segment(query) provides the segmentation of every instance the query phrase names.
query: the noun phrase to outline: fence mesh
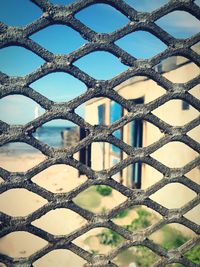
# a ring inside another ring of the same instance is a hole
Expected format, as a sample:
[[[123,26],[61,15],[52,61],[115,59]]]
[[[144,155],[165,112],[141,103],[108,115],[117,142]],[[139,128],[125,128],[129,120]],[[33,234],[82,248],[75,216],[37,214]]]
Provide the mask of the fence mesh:
[[[87,266],[117,266],[113,261],[117,254],[127,248],[137,245],[147,246],[161,258],[152,266],[164,266],[174,262],[193,267],[197,265],[186,258],[183,254],[188,250],[199,243],[200,226],[183,216],[200,203],[199,194],[200,186],[185,176],[187,172],[198,166],[200,161],[199,157],[181,168],[169,168],[149,155],[171,141],[179,141],[190,147],[198,153],[200,149],[200,144],[187,135],[188,131],[199,125],[199,118],[193,120],[181,127],[171,126],[154,115],[152,111],[167,102],[174,99],[182,99],[198,110],[200,106],[199,100],[190,94],[190,90],[199,83],[200,75],[185,83],[173,83],[152,68],[168,57],[177,55],[185,57],[199,66],[200,62],[200,55],[190,48],[200,40],[200,33],[186,39],[177,39],[158,26],[155,21],[173,11],[179,10],[188,12],[200,20],[200,7],[192,0],[172,0],[161,7],[151,12],[139,12],[121,0],[81,0],[65,6],[55,5],[46,0],[31,0],[42,10],[43,15],[32,23],[22,28],[8,26],[1,22],[0,26],[1,40],[0,44],[1,48],[14,45],[26,48],[46,61],[43,65],[31,73],[23,77],[12,77],[0,72],[1,84],[0,98],[15,94],[23,95],[37,102],[46,111],[43,115],[24,125],[9,125],[1,120],[1,132],[0,141],[2,145],[12,142],[24,142],[41,151],[48,158],[41,163],[26,172],[9,172],[1,167],[0,174],[4,181],[1,185],[0,193],[16,188],[23,188],[35,193],[46,199],[49,202],[39,209],[24,217],[14,217],[1,212],[0,217],[1,225],[0,238],[16,231],[23,231],[28,232],[47,241],[48,245],[28,257],[14,258],[0,253],[1,262],[8,266],[34,266],[34,262],[51,251],[58,249],[66,249],[71,251],[87,261]],[[88,89],[85,93],[68,102],[56,103],[50,100],[30,87],[30,84],[48,74],[60,71],[68,73],[86,84]],[[29,38],[34,33],[54,24],[63,24],[77,31],[89,42],[76,50],[66,55],[53,54],[40,45]],[[87,130],[89,134],[82,140],[72,147],[60,148],[55,148],[41,142],[33,136],[34,131],[45,123],[55,119],[61,119],[68,120]],[[53,193],[32,182],[31,178],[42,171],[55,164],[68,164],[87,176],[87,182],[67,193]],[[101,34],[92,30],[75,17],[76,13],[96,3],[103,3],[112,6],[128,18],[129,22],[123,27],[109,34]],[[80,105],[93,98],[102,96],[114,100],[129,111],[119,121],[107,126],[93,126],[87,122],[73,111]],[[88,187],[99,184],[107,184],[127,197],[125,202],[104,214],[95,214],[76,205],[72,199]],[[93,78],[74,65],[75,61],[94,51],[107,51],[120,59],[129,68],[119,75],[109,80],[98,80]],[[107,142],[115,145],[127,153],[128,157],[110,169],[96,171],[75,159],[73,155],[94,142]],[[130,78],[138,75],[147,76],[166,90],[164,95],[147,104],[140,105],[139,109],[115,91],[115,87]],[[67,208],[74,211],[87,220],[86,225],[67,235],[57,236],[49,233],[32,225],[32,222],[48,212],[57,208]],[[162,138],[148,147],[135,149],[115,137],[112,133],[136,118],[149,121],[160,129],[165,134]],[[119,47],[114,43],[120,38],[138,30],[148,31],[167,45],[167,49],[150,59],[138,60]],[[125,241],[107,255],[95,255],[74,244],[74,240],[95,227],[104,227],[112,229],[124,237]],[[146,190],[138,189],[131,189],[115,181],[112,176],[123,169],[136,160],[136,159],[162,172],[164,178]],[[120,226],[115,224],[111,219],[120,211],[128,207],[137,205],[143,205],[152,209],[162,215],[162,219],[145,230],[132,233]],[[198,235],[177,249],[167,251],[147,237],[168,223],[179,223],[189,228]],[[152,194],[166,185],[175,182],[181,183],[198,194],[195,198],[179,209],[168,209],[149,198]]]

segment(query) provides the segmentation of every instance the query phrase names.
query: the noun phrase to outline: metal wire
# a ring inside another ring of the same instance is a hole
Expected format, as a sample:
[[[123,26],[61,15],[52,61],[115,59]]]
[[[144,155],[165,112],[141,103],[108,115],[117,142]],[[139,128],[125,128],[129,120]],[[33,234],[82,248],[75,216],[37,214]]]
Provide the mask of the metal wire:
[[[200,33],[186,39],[176,39],[157,25],[155,21],[173,11],[178,10],[184,10],[200,20],[200,8],[191,0],[171,0],[165,5],[149,13],[143,12],[138,12],[122,0],[81,0],[65,6],[55,5],[46,0],[30,0],[43,11],[43,15],[32,23],[22,28],[8,26],[3,23],[0,24],[0,32],[1,36],[0,47],[3,48],[14,45],[21,46],[31,51],[46,61],[43,65],[31,73],[23,77],[12,77],[0,72],[0,97],[16,94],[27,96],[38,103],[46,111],[43,115],[25,125],[13,126],[1,121],[1,128],[0,144],[4,145],[10,142],[24,142],[34,147],[47,156],[46,160],[26,172],[10,172],[0,167],[0,176],[5,180],[1,185],[0,193],[15,188],[24,188],[39,195],[49,201],[44,206],[25,217],[13,217],[4,213],[0,214],[1,227],[0,238],[15,231],[26,231],[47,241],[47,246],[28,257],[22,258],[14,258],[0,253],[1,262],[9,266],[33,266],[35,261],[51,251],[62,248],[70,250],[87,261],[89,266],[118,266],[112,262],[118,253],[134,245],[144,245],[160,256],[160,260],[153,265],[154,267],[176,262],[189,267],[198,266],[186,258],[182,254],[199,242],[199,237],[195,237],[177,249],[167,251],[147,237],[167,223],[179,223],[191,229],[198,235],[200,231],[200,226],[185,218],[184,214],[200,203],[199,193],[200,186],[186,177],[185,174],[199,165],[200,161],[199,157],[181,168],[169,168],[149,155],[171,141],[180,141],[199,153],[200,144],[188,136],[186,133],[200,124],[199,118],[192,121],[181,127],[171,126],[152,114],[153,110],[170,100],[181,99],[187,102],[195,108],[199,109],[200,101],[190,94],[190,90],[199,83],[200,75],[186,83],[173,83],[152,68],[168,57],[176,55],[185,57],[199,66],[200,62],[200,56],[190,48],[200,40]],[[56,71],[61,71],[72,75],[76,78],[85,83],[88,89],[85,93],[68,102],[56,103],[45,97],[31,88],[30,84],[46,75]],[[89,42],[73,52],[66,55],[53,54],[40,45],[29,38],[33,34],[52,24],[61,24],[71,27]],[[53,164],[67,164],[77,169],[86,175],[89,179],[82,185],[67,193],[52,193],[36,184],[31,182],[32,177]],[[32,135],[35,129],[47,122],[56,119],[63,119],[71,121],[89,132],[88,136],[72,147],[62,148],[54,148],[47,145],[38,140]],[[96,3],[105,3],[115,8],[129,19],[129,23],[122,28],[109,34],[99,34],[92,30],[75,18],[75,14],[85,8]],[[90,99],[103,96],[118,102],[129,111],[123,118],[110,126],[92,126],[74,112],[76,108]],[[97,184],[106,184],[125,195],[127,199],[124,203],[105,214],[94,214],[76,205],[72,199],[88,187]],[[73,156],[76,152],[94,142],[102,141],[116,145],[128,154],[128,158],[109,169],[101,171],[95,171],[76,160]],[[91,77],[74,65],[75,61],[94,51],[106,51],[113,54],[128,66],[128,70],[110,80],[97,80]],[[164,95],[147,104],[142,105],[139,109],[118,94],[113,88],[130,78],[139,75],[146,76],[155,81],[167,91]],[[68,208],[79,214],[87,220],[87,224],[71,234],[59,237],[42,230],[30,223],[56,208]],[[135,118],[140,118],[150,122],[164,132],[164,137],[148,147],[136,149],[117,139],[112,133]],[[166,50],[150,59],[138,60],[117,46],[114,42],[126,35],[137,30],[148,31],[168,46]],[[90,230],[97,227],[107,227],[117,232],[124,237],[125,241],[108,255],[94,255],[75,245],[73,240]],[[136,160],[146,163],[163,173],[164,178],[154,185],[146,190],[130,189],[112,179],[113,175],[126,167]],[[162,215],[162,220],[143,231],[132,233],[110,221],[118,212],[128,207],[136,205],[144,205],[156,211]],[[182,183],[197,193],[197,197],[182,208],[170,210],[151,200],[149,196],[166,185],[175,182]]]

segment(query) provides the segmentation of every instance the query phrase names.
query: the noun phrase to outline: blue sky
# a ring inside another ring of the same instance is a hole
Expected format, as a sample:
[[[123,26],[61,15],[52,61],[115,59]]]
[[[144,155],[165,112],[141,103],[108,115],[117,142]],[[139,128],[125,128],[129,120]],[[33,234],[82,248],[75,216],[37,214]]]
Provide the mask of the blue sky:
[[[57,102],[68,101],[86,91],[86,86],[81,82],[70,75],[61,72],[50,74],[31,84],[31,87],[49,98]],[[78,48],[87,42],[76,32],[70,28],[62,25],[54,25],[46,28],[29,37],[37,42],[53,53],[62,54],[66,54]],[[98,32],[102,32],[109,33],[127,24],[129,20],[119,12],[108,5],[102,4],[96,4],[85,9],[74,16],[79,19],[89,27]],[[14,46],[11,46],[0,50],[0,70],[5,73],[12,76],[23,76],[33,71],[43,64],[45,61],[33,53],[23,48]],[[116,57],[111,54],[103,52],[96,52],[90,54],[74,63],[78,67],[93,77],[99,79],[109,79],[129,68],[122,64]],[[0,21],[12,26],[18,26],[22,27],[40,17],[42,13],[38,7],[28,0],[1,0],[0,5]],[[116,44],[137,58],[148,58],[162,51],[167,47],[159,40],[148,32],[139,31],[128,35],[116,42]],[[33,119],[36,102],[22,96],[14,95],[0,99],[0,119],[11,124],[23,124]],[[155,22],[160,26],[174,36],[180,38],[186,38],[198,32],[200,27],[200,23],[192,16],[185,12],[176,11]],[[151,11],[169,1],[163,0],[126,0],[126,2],[139,11]],[[50,0],[55,4],[68,4],[75,1],[65,0]],[[83,106],[79,109],[80,115],[84,116]],[[52,122],[56,125],[62,122]],[[195,2],[200,5],[200,0]],[[41,108],[40,112],[43,112]]]

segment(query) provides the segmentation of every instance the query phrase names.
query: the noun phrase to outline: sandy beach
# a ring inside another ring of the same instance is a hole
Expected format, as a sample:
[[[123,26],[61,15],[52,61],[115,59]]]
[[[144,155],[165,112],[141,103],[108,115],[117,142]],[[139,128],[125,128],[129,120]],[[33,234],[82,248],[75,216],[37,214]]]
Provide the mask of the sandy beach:
[[[50,167],[32,178],[32,181],[52,192],[67,192],[74,188],[85,181],[86,181],[86,177],[79,178],[75,169],[69,166],[63,165],[56,165]],[[36,210],[46,204],[47,200],[25,189],[12,189],[0,195],[0,211],[13,216],[25,216]],[[34,225],[44,229],[49,232],[57,235],[69,233],[75,229],[81,227],[86,221],[76,213],[66,209],[58,209],[54,211],[51,211],[46,215],[32,223]],[[15,232],[3,237],[0,241],[0,252],[13,257],[22,257],[29,256],[37,250],[45,246],[48,242],[25,232]],[[0,166],[10,171],[25,171],[40,163],[45,157],[41,154],[30,153],[26,154],[22,154],[15,157],[8,155],[0,155]],[[71,266],[82,266],[85,261],[71,252],[66,250],[58,250],[50,253],[33,264],[35,266],[40,267],[66,266],[66,261]]]
[[[88,177],[84,176],[78,177],[78,171],[70,166],[62,164],[51,166],[33,177],[32,182],[53,193],[59,193],[68,192],[86,181]],[[18,189],[11,189],[6,191],[0,195],[0,212],[13,216],[26,216],[35,211],[47,203],[48,201],[42,197],[25,189],[20,188]],[[68,209],[60,208],[48,212],[36,220],[31,224],[50,233],[56,235],[65,235],[70,233],[87,223],[85,219],[78,214]],[[19,231],[11,233],[0,239],[0,252],[9,256],[17,258],[21,258],[29,256],[46,246],[48,242],[36,236],[26,232]],[[111,194],[107,196],[103,196],[98,193],[95,186],[91,186],[73,199],[74,203],[83,208],[91,211],[94,213],[101,213],[111,209],[125,201],[127,198],[117,191],[113,189]],[[52,251],[33,263],[33,267],[53,267],[57,266],[62,267],[83,267],[85,263],[84,260],[70,251],[62,249]],[[41,153],[24,153],[16,155],[0,153],[0,166],[12,172],[20,171],[24,172],[46,159]],[[74,240],[72,242],[91,253],[96,252],[106,254],[115,247],[101,244],[98,236],[106,228],[95,228]],[[138,218],[137,208],[128,210],[128,216],[117,218],[113,218],[114,223],[122,226],[131,224],[134,220]],[[132,250],[123,252],[125,253],[116,259],[121,267],[127,267],[134,254]],[[152,238],[158,243],[162,241],[163,232],[156,232]],[[154,223],[160,219],[159,215],[152,215],[151,223]],[[0,267],[6,266],[0,262]],[[3,183],[3,178],[0,182]],[[151,209],[148,213],[151,214]]]
[[[71,190],[87,180],[85,176],[78,177],[78,173],[76,169],[66,165],[54,165],[43,171],[32,178],[32,181],[42,187],[54,193],[67,192]],[[12,189],[5,192],[0,195],[0,211],[12,216],[25,216],[36,210],[46,204],[47,200],[25,189]],[[58,235],[68,234],[69,233],[85,224],[87,221],[79,215],[74,212],[67,209],[57,209],[49,212],[32,223],[32,224],[53,234]],[[31,234],[24,232],[15,232],[3,237],[0,241],[0,252],[13,257],[25,257],[30,255],[47,245],[46,241]],[[22,172],[26,171],[44,160],[45,158],[41,153],[30,153],[17,155],[6,155],[4,152],[0,157],[0,166],[12,172],[18,171]],[[53,267],[57,266],[62,267],[66,266],[81,267],[85,262],[85,261],[71,252],[66,250],[56,250],[46,255],[34,263],[34,266],[39,267]],[[100,197],[93,189],[89,189],[92,193],[85,197],[83,207],[91,206],[91,210],[94,212],[100,212],[104,209],[112,208],[125,200],[126,198],[113,189],[112,197]],[[85,236],[79,238],[75,243],[80,246],[84,247],[84,240],[88,237],[84,235]],[[77,203],[81,203],[82,197],[77,198]],[[0,181],[3,182],[2,178]]]

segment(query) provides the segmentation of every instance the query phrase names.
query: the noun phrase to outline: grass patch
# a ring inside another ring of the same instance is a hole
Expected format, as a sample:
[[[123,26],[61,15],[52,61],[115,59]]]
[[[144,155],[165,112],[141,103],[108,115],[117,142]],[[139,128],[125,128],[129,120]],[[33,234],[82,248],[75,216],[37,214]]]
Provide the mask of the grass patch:
[[[161,244],[165,249],[169,250],[175,248],[177,248],[182,245],[187,241],[188,241],[188,238],[184,236],[183,235],[181,232],[167,225],[161,229],[163,237],[163,242],[162,240]]]
[[[135,258],[134,260],[134,255],[132,249],[133,248],[128,248],[130,249],[127,249],[117,255],[118,256],[114,259],[114,263],[115,263],[121,267],[130,266],[128,265],[132,262],[134,262]]]
[[[82,192],[77,196],[73,199],[73,201],[74,203],[82,208],[93,211],[95,209],[99,207],[101,203],[101,197],[96,191],[96,190],[95,186],[92,186]]]
[[[159,256],[158,256],[149,249],[143,246],[137,246],[139,247],[135,247],[135,261],[137,266],[140,267],[148,267],[155,263],[159,258]]]
[[[129,209],[125,209],[121,211],[113,218],[115,219],[119,219],[123,218],[127,216],[130,210]]]
[[[145,210],[141,208],[140,207],[137,211],[138,216],[139,217],[132,221],[133,222],[129,225],[122,226],[125,228],[130,231],[139,230],[139,229],[143,229],[151,225],[151,222],[149,218],[151,217],[151,214]],[[103,230],[98,236],[100,240],[100,243],[105,245],[116,246],[120,244],[124,239],[123,237],[114,231],[110,229],[105,229],[107,230]],[[123,214],[119,216],[124,216],[125,214],[127,215],[129,210],[128,210],[124,213],[126,214],[122,213]]]
[[[194,263],[199,265],[200,267],[200,245],[197,245],[195,246],[187,252],[183,254],[185,255],[184,256],[188,258],[188,259]]]
[[[150,213],[144,209],[143,208],[139,208],[137,211],[138,216],[137,218],[133,220],[131,224],[124,227],[128,230],[131,231],[133,231],[143,229],[144,229],[151,225],[151,213]]]
[[[107,196],[111,195],[112,191],[112,188],[110,186],[104,185],[97,185],[96,187],[96,191],[102,196]]]
[[[115,262],[122,267],[126,266],[132,262],[136,263],[137,267],[146,267],[150,266],[157,261],[159,257],[149,249],[145,247],[141,246],[137,246],[126,250],[119,254],[116,258]],[[169,250],[175,248],[177,248],[182,245],[190,239],[185,236],[178,230],[168,225],[166,225],[159,230],[160,240],[158,243],[166,249]],[[130,231],[135,231],[143,229],[151,225],[153,220],[155,219],[155,215],[149,212],[142,208],[138,208],[136,211],[138,216],[137,218],[133,220],[131,224],[122,226]],[[124,241],[123,237],[114,231],[110,229],[104,229],[99,235],[98,233],[99,242],[104,245],[107,245],[115,247],[119,245]],[[197,245],[183,255],[195,264],[200,265],[200,245]],[[127,216],[129,210],[123,210],[121,214],[120,214],[115,217],[121,218]],[[169,266],[177,267],[181,267],[182,265],[178,263],[173,263],[175,264]]]
[[[106,229],[104,230],[98,235],[100,243],[105,245],[116,246],[120,244],[124,239],[121,235],[114,231],[110,229]]]
[[[128,249],[127,249],[121,253],[115,258],[114,262],[118,265],[122,267],[126,267],[130,265],[129,264],[133,262],[135,263],[137,267],[148,267],[155,263],[159,258],[159,256],[158,256],[149,249],[143,246],[135,246]]]

